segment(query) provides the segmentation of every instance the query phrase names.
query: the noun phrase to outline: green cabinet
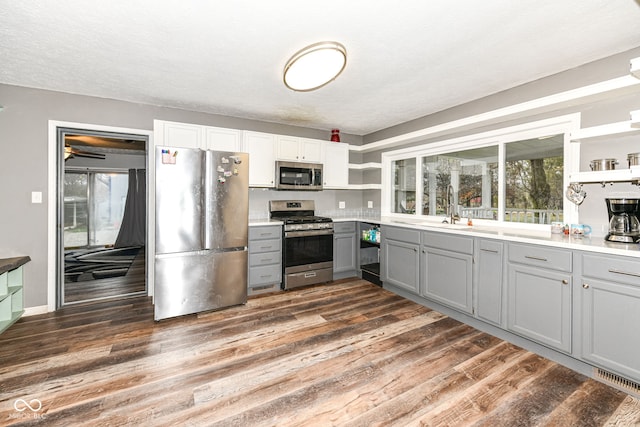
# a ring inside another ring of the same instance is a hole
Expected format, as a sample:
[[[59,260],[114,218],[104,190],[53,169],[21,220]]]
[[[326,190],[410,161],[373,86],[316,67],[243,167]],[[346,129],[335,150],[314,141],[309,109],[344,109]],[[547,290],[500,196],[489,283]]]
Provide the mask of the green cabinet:
[[[581,264],[581,281],[577,288],[580,314],[582,346],[581,358],[604,368],[609,369],[621,375],[640,381],[640,334],[638,330],[640,323],[640,260],[623,257],[584,253],[579,255]]]
[[[513,332],[553,348],[567,353],[571,353],[572,309],[572,255],[571,251],[539,246],[511,243],[508,247],[508,292],[507,329]]]
[[[31,260],[27,255],[23,257],[19,257],[0,259],[0,333],[4,331],[8,328],[20,318],[24,312],[23,273],[23,265]]]
[[[416,230],[398,227],[388,226],[382,226],[381,231],[382,235],[381,244],[381,278],[383,283],[388,283],[406,290],[415,294],[419,294],[420,290],[420,258],[419,254],[420,246],[420,232]]]

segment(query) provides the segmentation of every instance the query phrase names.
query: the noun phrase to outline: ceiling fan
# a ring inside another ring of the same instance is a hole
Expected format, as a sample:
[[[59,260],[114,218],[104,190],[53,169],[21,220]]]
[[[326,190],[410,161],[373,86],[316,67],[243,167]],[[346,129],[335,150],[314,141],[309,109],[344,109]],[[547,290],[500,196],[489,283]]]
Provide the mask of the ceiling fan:
[[[105,160],[105,154],[86,151],[80,150],[76,148],[69,145],[65,145],[64,150],[64,159],[65,161],[70,158],[79,157],[98,159]]]

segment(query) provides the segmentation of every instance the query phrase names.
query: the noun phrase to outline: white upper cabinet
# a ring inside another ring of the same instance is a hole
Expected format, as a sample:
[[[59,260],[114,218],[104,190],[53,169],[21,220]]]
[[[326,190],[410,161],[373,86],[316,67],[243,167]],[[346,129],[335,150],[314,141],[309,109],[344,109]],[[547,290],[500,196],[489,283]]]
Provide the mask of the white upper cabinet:
[[[183,123],[164,121],[154,120],[154,135],[155,145],[159,145],[188,148],[205,148],[204,138],[205,138],[204,126]]]
[[[249,153],[249,186],[273,188],[275,184],[275,160],[323,164],[323,187],[329,189],[349,189],[349,144],[337,143],[312,139],[265,133],[166,121],[154,120],[154,144],[167,146],[237,152],[241,151]]]
[[[280,160],[299,161],[299,147],[300,139],[297,137],[286,136],[278,135],[277,138],[276,148],[277,152],[277,159]]]
[[[210,150],[225,151],[237,152],[242,150],[242,131],[233,129],[213,127],[205,127],[205,132],[206,148]]]
[[[335,188],[347,188],[349,179],[349,144],[328,142],[322,142],[323,183],[323,187],[328,189]]]
[[[301,160],[305,162],[311,162],[318,163],[322,162],[322,146],[325,142],[323,141],[301,138],[300,141],[300,152],[302,156]]]
[[[281,135],[277,135],[277,159],[280,160],[304,162],[321,162],[322,156],[322,141]]]
[[[274,187],[275,173],[276,136],[272,134],[261,133],[257,132],[245,131],[243,134],[243,151],[249,153],[249,187]]]

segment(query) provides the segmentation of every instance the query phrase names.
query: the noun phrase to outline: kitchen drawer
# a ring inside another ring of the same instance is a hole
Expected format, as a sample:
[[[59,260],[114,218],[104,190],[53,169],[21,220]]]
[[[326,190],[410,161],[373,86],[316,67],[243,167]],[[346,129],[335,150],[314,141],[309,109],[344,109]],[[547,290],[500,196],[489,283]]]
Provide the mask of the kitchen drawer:
[[[442,233],[430,232],[422,232],[422,244],[426,246],[448,251],[452,251],[471,255],[473,252],[473,238]]]
[[[601,255],[602,254],[582,254],[582,275],[614,282],[627,284],[631,285],[640,286],[640,259],[636,258],[631,258]]]
[[[256,226],[254,227],[249,227],[249,240],[270,239],[281,238],[282,232],[282,226]]]
[[[258,240],[249,240],[249,253],[252,254],[267,252],[280,251],[281,249],[281,240],[279,237],[278,239]]]
[[[282,276],[282,271],[280,265],[272,265],[268,266],[252,267],[249,270],[249,287],[258,286],[264,284],[281,282]]]
[[[355,222],[334,222],[334,233],[354,233],[356,230],[355,226]]]
[[[567,272],[572,272],[572,252],[567,250],[553,249],[549,247],[536,246],[511,243],[508,247],[508,258],[510,262],[514,262],[532,266],[536,266],[551,269]]]
[[[276,264],[280,265],[281,261],[282,255],[280,251],[273,251],[275,252],[255,253],[250,254],[249,259],[249,264],[251,267],[255,266],[259,266]]]
[[[420,244],[420,233],[418,230],[412,229],[389,226],[383,226],[381,231],[383,238],[409,243]]]

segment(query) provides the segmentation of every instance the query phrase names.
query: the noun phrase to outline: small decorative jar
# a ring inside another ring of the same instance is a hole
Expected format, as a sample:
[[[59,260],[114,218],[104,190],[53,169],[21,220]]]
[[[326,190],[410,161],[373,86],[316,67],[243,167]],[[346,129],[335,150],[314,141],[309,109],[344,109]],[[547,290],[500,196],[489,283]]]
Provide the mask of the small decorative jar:
[[[333,142],[340,142],[340,138],[339,129],[332,129],[331,132],[331,139],[329,139]]]

